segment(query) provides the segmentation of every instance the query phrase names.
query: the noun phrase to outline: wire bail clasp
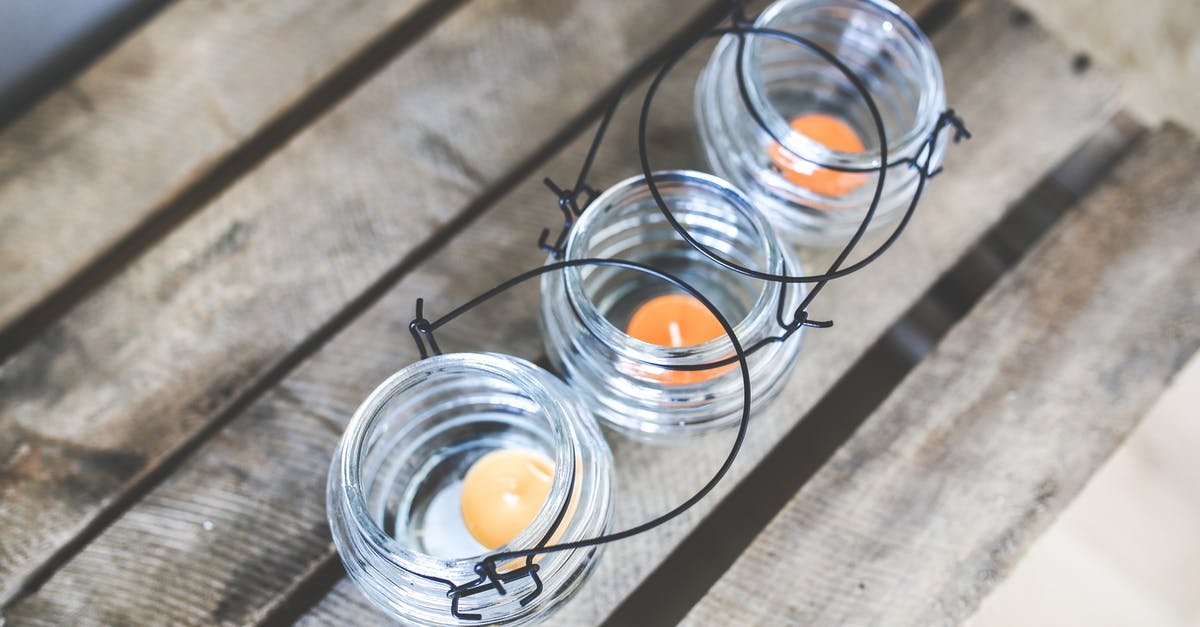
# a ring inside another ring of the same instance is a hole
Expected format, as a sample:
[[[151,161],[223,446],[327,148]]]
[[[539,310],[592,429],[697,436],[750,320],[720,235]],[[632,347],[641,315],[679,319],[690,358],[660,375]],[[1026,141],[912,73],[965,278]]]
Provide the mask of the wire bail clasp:
[[[564,244],[567,236],[576,219],[581,215],[583,211],[599,194],[597,190],[581,180],[571,189],[560,188],[551,178],[547,177],[542,180],[544,184],[557,198],[557,205],[563,216],[564,224],[552,245],[548,243],[550,228],[544,228],[538,239],[538,245],[540,249],[550,254],[554,259],[558,259],[564,251]],[[581,207],[578,201],[581,194],[586,194],[586,199]]]
[[[930,170],[929,166],[941,132],[948,127],[955,131],[951,141],[956,144],[964,140],[969,140],[972,136],[961,116],[957,114],[953,108],[948,108],[941,113],[926,139],[923,146],[909,162],[910,167],[917,169],[922,178],[929,179],[937,175],[942,171],[943,167],[939,165],[936,169]],[[920,155],[925,155],[924,163],[920,163]]]
[[[784,332],[780,339],[785,340],[802,327],[817,328],[830,328],[835,323],[831,320],[823,320],[819,321],[810,319],[808,311],[803,307],[799,307],[793,315],[793,320],[789,322],[784,321],[782,316],[778,316],[777,321]]]
[[[416,345],[421,359],[427,358],[430,350],[435,355],[441,355],[442,352],[435,339],[433,333],[436,326],[423,316],[423,298],[417,298],[415,306],[415,317],[409,325],[410,333]]]
[[[482,620],[482,614],[463,612],[460,608],[461,599],[492,590],[503,596],[508,593],[503,584],[527,577],[533,582],[534,589],[519,600],[519,605],[526,606],[543,592],[544,586],[538,572],[541,568],[529,558],[526,565],[503,573],[497,572],[495,561],[486,557],[484,560],[475,565],[476,579],[468,583],[455,586],[447,591],[447,596],[451,601],[451,615],[460,620]]]

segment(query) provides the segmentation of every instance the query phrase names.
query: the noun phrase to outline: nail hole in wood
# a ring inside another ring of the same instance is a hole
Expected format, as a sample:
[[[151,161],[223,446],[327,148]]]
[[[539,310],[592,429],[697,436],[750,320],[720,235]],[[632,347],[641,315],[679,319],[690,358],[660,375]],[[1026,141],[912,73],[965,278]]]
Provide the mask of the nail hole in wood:
[[[1080,74],[1086,72],[1091,67],[1092,61],[1089,55],[1085,53],[1077,53],[1073,58],[1071,63],[1072,69],[1075,73]]]

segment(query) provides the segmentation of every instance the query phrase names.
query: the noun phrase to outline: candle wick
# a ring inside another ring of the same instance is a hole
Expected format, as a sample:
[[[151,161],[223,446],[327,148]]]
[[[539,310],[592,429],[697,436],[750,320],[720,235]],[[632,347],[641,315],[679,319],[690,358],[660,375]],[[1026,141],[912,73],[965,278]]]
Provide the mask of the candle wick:
[[[668,329],[671,341],[673,347],[679,347],[683,346],[683,340],[680,327],[677,321],[671,321],[669,324]]]

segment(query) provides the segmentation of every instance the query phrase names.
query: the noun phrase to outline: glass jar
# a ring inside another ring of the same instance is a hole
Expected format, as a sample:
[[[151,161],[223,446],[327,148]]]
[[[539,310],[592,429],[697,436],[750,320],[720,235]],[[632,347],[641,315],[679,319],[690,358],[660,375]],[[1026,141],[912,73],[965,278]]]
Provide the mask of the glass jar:
[[[355,413],[336,452],[330,472],[327,505],[333,539],[349,575],[372,602],[396,619],[425,625],[518,625],[541,619],[578,589],[596,562],[599,549],[589,548],[539,555],[536,560],[543,589],[524,606],[520,602],[536,588],[527,576],[505,584],[506,596],[491,590],[461,598],[458,612],[482,615],[478,620],[453,616],[448,582],[459,585],[477,580],[475,566],[487,552],[467,531],[458,506],[463,477],[472,464],[486,454],[499,449],[524,448],[553,460],[555,470],[548,497],[531,523],[511,541],[490,554],[533,548],[541,541],[566,542],[595,537],[605,532],[611,519],[612,457],[597,425],[578,397],[556,377],[524,360],[496,354],[446,354],[423,359],[399,371],[373,391]],[[525,563],[500,565],[501,573]]]
[[[747,193],[785,237],[796,244],[822,246],[844,243],[855,232],[869,207],[877,182],[880,156],[877,128],[866,102],[850,80],[836,66],[801,45],[762,34],[747,34],[742,62],[749,104],[741,97],[736,70],[740,40],[734,34],[722,37],[696,84],[695,115],[703,149],[713,171]],[[887,0],[781,0],[769,6],[755,21],[754,27],[782,31],[808,39],[838,58],[865,83],[880,112],[886,133],[889,163],[883,193],[868,232],[894,225],[907,209],[919,180],[918,170],[900,162],[925,156],[923,150],[933,149],[930,172],[939,167],[946,144],[944,136],[931,148],[925,145],[946,106],[941,66],[931,43],[907,14]],[[765,132],[746,107],[752,106],[771,133]]]
[[[626,332],[635,313],[654,298],[681,291],[661,278],[623,268],[589,266],[568,268],[542,275],[540,323],[549,358],[566,382],[579,393],[602,422],[641,439],[660,440],[736,425],[743,409],[742,378],[736,364],[685,373],[672,367],[705,365],[730,358],[735,354],[727,335],[689,346],[665,346],[644,341]],[[745,348],[783,332],[776,320],[781,297],[783,316],[789,321],[807,290],[802,286],[757,280],[719,266],[690,245],[671,226],[650,193],[643,176],[635,176],[612,186],[591,202],[566,237],[564,259],[613,258],[641,263],[679,278],[708,298],[731,324]],[[714,176],[692,171],[661,171],[653,176],[666,205],[694,238],[724,258],[754,270],[779,274],[800,274],[800,264],[764,218],[738,190]],[[794,366],[802,343],[799,330],[785,342],[770,343],[748,356],[754,411],[775,396]]]

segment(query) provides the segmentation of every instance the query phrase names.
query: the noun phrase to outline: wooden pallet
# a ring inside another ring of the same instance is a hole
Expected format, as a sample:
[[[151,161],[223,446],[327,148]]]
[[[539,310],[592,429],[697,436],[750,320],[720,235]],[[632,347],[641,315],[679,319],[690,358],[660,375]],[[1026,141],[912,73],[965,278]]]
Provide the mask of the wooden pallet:
[[[341,10],[304,0],[219,4],[178,0],[0,135],[0,530],[0,616],[14,624],[238,624],[287,621],[360,625],[386,622],[345,579],[325,523],[325,477],[332,451],[354,408],[380,380],[417,357],[407,330],[416,297],[440,313],[543,259],[535,237],[558,216],[541,178],[573,178],[606,95],[626,76],[643,76],[673,40],[705,28],[723,5],[679,0],[362,2]],[[902,2],[927,28],[942,59],[951,104],[968,120],[976,138],[954,148],[901,242],[868,270],[830,285],[812,311],[838,325],[809,333],[798,369],[778,402],[754,420],[741,457],[717,491],[678,521],[608,548],[597,570],[555,624],[685,621],[690,624],[927,623],[964,619],[1112,451],[1200,344],[1200,208],[1200,145],[1173,126],[1144,133],[1120,114],[1114,84],[1002,0]],[[615,437],[617,525],[638,522],[668,509],[706,480],[730,444],[722,437],[666,450]],[[906,335],[920,311],[948,303],[953,329],[880,406],[840,420],[820,404],[859,381],[887,339]],[[540,359],[535,286],[531,284],[450,326],[438,338],[449,350],[497,350]],[[690,116],[691,84],[706,54],[686,59],[659,94],[652,150],[663,167],[702,167]],[[634,106],[619,112],[591,178],[600,187],[637,172]],[[999,246],[1008,254],[986,296],[954,289],[955,279]]]

